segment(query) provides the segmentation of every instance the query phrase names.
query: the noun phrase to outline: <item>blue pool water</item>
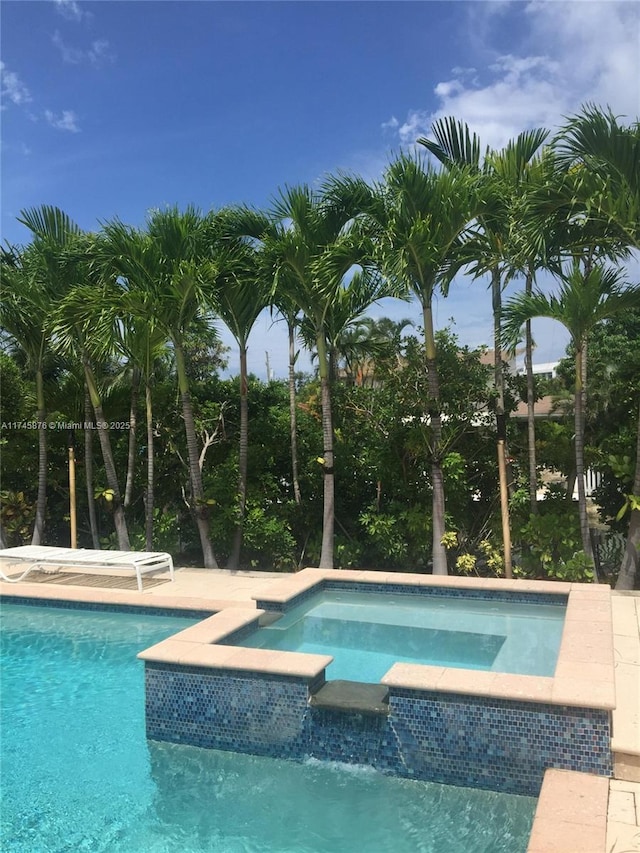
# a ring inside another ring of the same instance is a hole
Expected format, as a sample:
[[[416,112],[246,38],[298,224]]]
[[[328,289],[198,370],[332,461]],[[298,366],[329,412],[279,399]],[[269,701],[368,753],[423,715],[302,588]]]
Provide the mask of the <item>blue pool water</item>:
[[[1,847],[4,853],[341,853],[365,850],[374,853],[525,853],[535,805],[535,799],[385,777],[371,770],[308,762],[304,764],[162,743],[145,741],[143,665],[135,657],[137,652],[191,623],[175,618],[3,605],[1,613],[2,631]]]
[[[396,661],[534,675],[550,676],[554,673],[564,622],[564,606],[466,598],[459,596],[424,596],[367,592],[324,591],[291,610],[271,625],[257,630],[236,645],[332,655],[335,661],[327,668],[326,678],[377,682]]]

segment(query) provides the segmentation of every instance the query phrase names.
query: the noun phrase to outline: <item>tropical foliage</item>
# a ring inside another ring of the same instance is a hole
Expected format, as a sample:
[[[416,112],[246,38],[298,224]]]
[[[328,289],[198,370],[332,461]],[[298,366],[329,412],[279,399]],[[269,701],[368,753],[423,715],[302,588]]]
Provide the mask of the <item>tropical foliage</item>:
[[[639,249],[639,128],[589,104],[551,139],[546,130],[525,131],[500,151],[486,150],[467,126],[453,117],[438,121],[421,154],[397,154],[377,183],[352,175],[331,176],[319,187],[291,186],[281,189],[265,212],[239,207],[203,213],[191,207],[151,211],[143,228],[108,220],[93,234],[83,233],[63,211],[45,205],[19,214],[33,237],[26,246],[4,246],[0,260],[3,289],[0,317],[2,383],[2,540],[7,544],[68,542],[67,426],[84,435],[78,455],[80,545],[171,550],[180,561],[202,565],[292,570],[304,564],[469,573],[514,574],[588,579],[596,574],[584,475],[586,467],[599,471],[600,521],[629,536],[620,564],[620,586],[636,585],[640,539],[640,393],[637,358],[639,287],[623,277],[621,265]],[[445,297],[460,275],[489,280],[493,315],[493,372],[486,365],[487,353],[460,345],[454,327],[436,330],[433,299]],[[251,329],[265,309],[284,317],[289,330],[289,381],[258,381],[246,368]],[[533,379],[531,321],[543,315],[564,324],[571,337],[567,361],[546,390]],[[536,498],[543,468],[577,481],[579,505],[552,491],[542,504]],[[534,402],[544,389],[563,399],[552,421],[534,422]],[[525,334],[527,379],[509,373],[505,354]],[[389,297],[405,301],[402,322],[371,316],[371,306]],[[297,349],[309,349],[318,375],[296,374]],[[216,334],[225,323],[237,343],[237,354],[225,354]],[[528,428],[510,416],[521,398],[528,402]],[[519,278],[525,290],[502,305],[503,288]],[[220,378],[228,358],[238,363],[238,378]]]

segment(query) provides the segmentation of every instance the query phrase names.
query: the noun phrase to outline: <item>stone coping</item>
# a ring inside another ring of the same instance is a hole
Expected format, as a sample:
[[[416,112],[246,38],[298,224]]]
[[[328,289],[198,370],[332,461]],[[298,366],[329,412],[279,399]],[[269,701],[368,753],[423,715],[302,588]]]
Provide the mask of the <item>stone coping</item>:
[[[24,598],[52,602],[74,602],[78,604],[126,606],[134,606],[152,610],[199,611],[208,614],[225,609],[246,608],[251,606],[249,602],[210,599],[199,597],[168,595],[156,596],[143,592],[91,587],[57,586],[24,581],[17,584],[0,582],[0,597],[8,599],[13,598],[20,599]]]
[[[606,846],[607,814],[609,791],[609,778],[560,769],[548,769],[545,774],[535,814],[527,853],[596,853],[604,853]]]
[[[567,596],[578,585],[569,583],[530,580],[428,575],[421,574],[364,570],[346,570],[307,568],[295,574],[287,576],[271,585],[264,592],[253,596],[254,599],[282,604],[326,580],[346,581],[377,584],[402,584],[420,587],[436,587],[457,589],[484,590],[543,593]],[[588,585],[592,589],[596,589],[600,586]]]
[[[233,608],[216,614],[139,653],[137,657],[146,662],[258,673],[268,675],[289,676],[314,681],[333,660],[332,656],[237,647],[232,645],[219,644],[221,640],[243,628],[258,627],[258,621],[264,610]]]
[[[401,584],[474,590],[528,592],[568,596],[565,623],[554,677],[531,676],[404,663],[394,664],[381,681],[387,687],[448,693],[469,694],[502,699],[592,708],[610,711],[616,706],[615,691],[611,597],[611,590],[607,585],[423,575],[353,570],[329,570],[310,568],[276,581],[254,597],[260,601],[283,604],[327,580],[382,584]],[[222,602],[201,598],[145,595],[135,592],[86,588],[58,588],[24,582],[18,585],[3,583],[0,587],[3,596],[102,604],[129,605],[210,613],[221,608],[215,615],[141,653],[140,657],[147,661],[299,676],[313,681],[334,658],[330,656],[237,647],[220,644],[227,636],[257,620],[262,613],[248,602]]]

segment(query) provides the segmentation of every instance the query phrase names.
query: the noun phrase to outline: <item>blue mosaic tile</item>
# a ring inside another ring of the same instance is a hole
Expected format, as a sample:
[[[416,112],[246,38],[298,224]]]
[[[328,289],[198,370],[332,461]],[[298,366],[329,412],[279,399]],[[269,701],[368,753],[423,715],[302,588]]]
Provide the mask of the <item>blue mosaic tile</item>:
[[[257,600],[257,608],[279,612],[285,612],[324,591],[341,591],[383,593],[435,597],[462,598],[477,600],[502,601],[566,607],[568,599],[566,594],[526,592],[515,592],[503,590],[469,589],[442,587],[419,586],[403,583],[386,583],[341,581],[337,580],[324,580],[295,596],[287,602],[273,602],[265,599]]]
[[[432,597],[443,597],[476,599],[496,601],[506,601],[518,603],[545,604],[566,606],[569,596],[562,594],[527,592],[516,592],[505,590],[496,590],[442,587],[418,586],[402,583],[380,583],[354,582],[335,580],[324,580],[323,589],[334,591],[375,592],[380,593],[403,594]]]
[[[20,596],[10,596],[2,595],[0,599],[1,605],[8,605],[12,604],[39,607],[122,613],[127,613],[164,616],[203,620],[219,611],[212,610],[208,611],[186,609],[149,607],[142,605],[113,604],[33,598]]]
[[[305,681],[292,677],[276,677],[231,671],[147,664],[145,668],[147,737],[155,739],[255,754],[299,758],[305,754],[304,716],[308,708],[308,689]]]
[[[147,733],[150,738],[297,760],[308,758],[367,765],[391,775],[537,796],[548,766],[611,776],[610,721],[605,711],[392,688],[389,717],[315,708],[308,706],[309,685],[301,678],[146,663]]]
[[[407,765],[415,777],[452,784],[473,786],[533,795],[538,793],[545,769],[552,767],[611,776],[610,726],[608,713],[591,709],[504,700],[473,696],[409,691],[394,688],[391,692],[392,720]]]

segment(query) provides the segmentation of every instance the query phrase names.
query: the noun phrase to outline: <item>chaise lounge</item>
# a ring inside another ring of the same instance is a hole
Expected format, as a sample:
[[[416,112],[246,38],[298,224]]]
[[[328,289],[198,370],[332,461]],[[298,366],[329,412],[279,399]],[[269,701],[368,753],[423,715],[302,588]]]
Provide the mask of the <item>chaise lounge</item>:
[[[79,567],[101,571],[110,569],[129,570],[135,573],[139,592],[143,591],[142,574],[158,571],[169,571],[171,580],[174,581],[174,569],[172,557],[166,552],[146,552],[75,549],[60,547],[34,546],[20,546],[0,550],[0,561],[11,560],[28,564],[25,570],[18,577],[8,577],[0,567],[0,579],[9,582],[18,582],[26,578],[31,571],[38,569],[42,570],[59,569],[66,567]]]

